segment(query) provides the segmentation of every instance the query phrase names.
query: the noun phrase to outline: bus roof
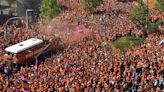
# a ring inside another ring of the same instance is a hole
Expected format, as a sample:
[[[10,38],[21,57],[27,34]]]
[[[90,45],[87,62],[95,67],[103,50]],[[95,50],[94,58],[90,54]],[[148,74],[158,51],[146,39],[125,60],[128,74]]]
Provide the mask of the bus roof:
[[[39,44],[43,42],[43,40],[35,38],[30,38],[32,39],[29,39],[25,41],[19,43],[6,48],[5,51],[8,52],[15,54],[16,54],[30,48]]]

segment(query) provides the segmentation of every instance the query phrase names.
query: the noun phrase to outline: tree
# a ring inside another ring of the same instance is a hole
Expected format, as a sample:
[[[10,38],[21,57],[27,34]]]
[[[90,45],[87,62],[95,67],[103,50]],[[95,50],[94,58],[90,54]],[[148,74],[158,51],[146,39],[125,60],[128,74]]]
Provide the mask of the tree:
[[[137,27],[141,28],[139,29],[145,29],[143,31],[146,36],[148,33],[149,31],[149,33],[154,31],[158,30],[158,26],[159,26],[161,22],[157,21],[158,22],[151,22],[147,19],[149,19],[148,16],[149,18],[148,13],[149,13],[148,10],[148,6],[144,4],[146,3],[143,2],[143,0],[137,0],[137,4],[139,4],[133,9],[129,18],[134,22],[132,23],[135,23]]]
[[[156,7],[160,12],[164,12],[164,0],[156,0]]]
[[[9,14],[12,15],[12,13],[16,11],[13,7],[12,9],[11,6],[16,0],[6,0],[9,5],[10,9],[9,7]]]
[[[11,4],[17,0],[6,0],[10,7],[11,7]]]
[[[41,4],[40,5],[39,9],[41,13],[41,17],[45,19],[52,19],[55,15],[59,14],[60,10],[60,8],[56,1],[57,0],[42,0]]]
[[[92,10],[92,9],[97,7],[99,5],[103,3],[103,1],[101,0],[84,0],[84,2],[82,2],[82,5],[83,9],[88,10]]]
[[[147,7],[142,0],[137,0],[137,5],[132,11],[130,16],[129,17],[132,21],[134,23],[140,28],[144,28],[146,26],[147,22],[148,12],[148,8]]]

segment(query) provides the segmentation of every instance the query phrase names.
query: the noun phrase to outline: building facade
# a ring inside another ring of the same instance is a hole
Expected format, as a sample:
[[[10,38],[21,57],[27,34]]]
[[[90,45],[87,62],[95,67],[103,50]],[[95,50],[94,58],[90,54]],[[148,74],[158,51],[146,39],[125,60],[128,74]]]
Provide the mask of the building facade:
[[[29,9],[33,9],[34,11],[38,11],[39,3],[40,5],[41,0],[17,0],[16,4],[17,2],[17,14],[18,16],[22,16],[25,17],[26,15],[26,10]]]

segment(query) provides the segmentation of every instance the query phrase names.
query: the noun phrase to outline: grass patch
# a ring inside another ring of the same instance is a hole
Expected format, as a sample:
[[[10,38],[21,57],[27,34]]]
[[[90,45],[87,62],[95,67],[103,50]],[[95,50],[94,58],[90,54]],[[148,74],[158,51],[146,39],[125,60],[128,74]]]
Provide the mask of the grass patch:
[[[125,51],[129,49],[130,48],[132,48],[141,44],[141,42],[142,44],[145,39],[143,38],[131,36],[124,36],[126,37],[122,37],[118,39],[117,40],[112,42],[112,43],[114,46],[115,47],[119,49],[121,51]]]

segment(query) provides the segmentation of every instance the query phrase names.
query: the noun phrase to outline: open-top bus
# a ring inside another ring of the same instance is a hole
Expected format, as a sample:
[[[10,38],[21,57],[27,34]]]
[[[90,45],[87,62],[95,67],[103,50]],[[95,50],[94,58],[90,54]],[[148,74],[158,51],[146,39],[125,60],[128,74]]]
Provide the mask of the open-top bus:
[[[59,40],[54,39],[51,41],[45,40],[45,41],[40,39],[34,38],[32,38],[27,40],[14,45],[10,46],[6,48],[5,49],[5,54],[2,56],[1,61],[6,64],[10,66],[10,68],[13,68],[13,65],[18,65],[25,64],[33,60],[39,56],[41,54],[47,53],[51,51],[54,51],[57,47],[58,49],[58,44]]]

